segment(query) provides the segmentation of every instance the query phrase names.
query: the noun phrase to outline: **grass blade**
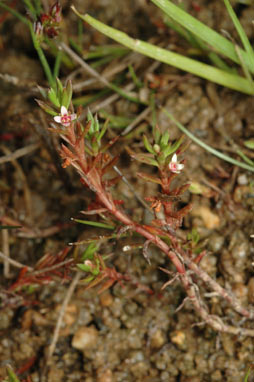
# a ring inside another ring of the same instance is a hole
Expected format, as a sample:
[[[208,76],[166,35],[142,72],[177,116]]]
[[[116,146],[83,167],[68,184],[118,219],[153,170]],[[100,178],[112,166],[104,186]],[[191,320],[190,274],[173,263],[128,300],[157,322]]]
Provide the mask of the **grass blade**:
[[[253,69],[254,67],[254,52],[247,36],[235,13],[231,5],[229,0],[224,0],[225,5],[230,16],[241,40],[245,50],[247,54],[252,67]],[[245,57],[243,56],[244,61],[247,66],[249,65],[245,62]],[[250,70],[249,66],[248,69]],[[240,54],[242,54],[241,51]]]
[[[239,59],[235,51],[234,44],[230,41],[192,16],[183,10],[172,3],[168,0],[150,0],[166,14],[185,28],[203,40],[215,49],[219,53],[229,58],[236,63],[240,65]],[[250,72],[254,73],[254,67],[247,52],[241,49],[241,54]]]
[[[83,15],[79,14],[73,6],[72,8],[75,13],[90,25],[99,31],[118,42],[131,49],[154,59],[173,66],[196,75],[224,86],[247,94],[253,95],[254,91],[252,86],[247,79],[237,75],[232,74],[206,64],[194,60],[181,55],[161,48],[145,42],[131,38],[126,34],[106,25],[87,14]]]
[[[79,223],[87,225],[94,226],[100,228],[112,229],[112,230],[116,228],[117,227],[108,224],[97,222],[85,220],[78,219],[72,218],[71,220],[76,222]]]
[[[199,139],[185,128],[182,124],[175,119],[172,114],[167,111],[166,109],[162,108],[163,112],[175,123],[177,127],[193,141],[200,146],[209,152],[221,159],[235,165],[250,171],[254,173],[254,166],[251,166],[245,163],[239,161],[230,157],[211,147]]]

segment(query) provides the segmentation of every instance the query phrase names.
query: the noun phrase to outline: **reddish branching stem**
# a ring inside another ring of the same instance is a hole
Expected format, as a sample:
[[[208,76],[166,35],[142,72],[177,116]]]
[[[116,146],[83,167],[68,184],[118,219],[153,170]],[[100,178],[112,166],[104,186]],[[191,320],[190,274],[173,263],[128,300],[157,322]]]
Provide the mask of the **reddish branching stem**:
[[[179,238],[168,229],[164,228],[176,222],[174,228],[178,228],[184,215],[189,211],[190,206],[177,212],[173,211],[171,202],[166,200],[161,199],[157,205],[162,204],[165,214],[162,220],[156,220],[160,227],[149,226],[138,224],[130,218],[114,200],[106,184],[103,180],[103,176],[106,167],[109,163],[108,157],[105,153],[100,153],[94,156],[86,154],[85,147],[84,138],[89,129],[87,126],[82,133],[79,123],[72,123],[62,136],[69,146],[62,145],[60,154],[64,161],[64,166],[71,164],[78,172],[82,180],[92,191],[96,193],[96,198],[100,205],[104,208],[120,223],[139,234],[162,251],[173,263],[179,276],[178,278],[182,284],[192,305],[203,321],[203,323],[210,325],[214,330],[239,335],[254,336],[254,329],[248,329],[226,325],[220,317],[209,314],[207,306],[201,299],[198,286],[193,280],[192,275],[194,274],[203,281],[204,284],[214,291],[221,297],[227,301],[236,312],[248,319],[253,319],[254,313],[241,306],[241,305],[234,296],[223,288],[195,263],[195,256],[184,249]],[[169,194],[170,184],[175,175],[168,177],[160,170],[162,189],[166,195],[176,197],[186,189],[186,185],[174,190]],[[163,231],[164,235],[170,238],[170,246],[158,236]]]

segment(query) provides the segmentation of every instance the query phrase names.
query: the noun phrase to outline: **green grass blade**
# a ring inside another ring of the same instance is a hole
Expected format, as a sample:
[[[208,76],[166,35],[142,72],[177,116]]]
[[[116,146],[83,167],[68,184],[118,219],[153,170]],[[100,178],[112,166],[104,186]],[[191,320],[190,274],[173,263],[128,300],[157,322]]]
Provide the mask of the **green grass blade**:
[[[57,79],[55,78],[59,77],[59,73],[62,59],[63,53],[63,52],[59,50],[57,53],[57,54],[54,65],[53,74],[54,79]]]
[[[96,101],[104,96],[109,94],[112,91],[109,89],[104,89],[101,91],[91,95],[87,95],[79,97],[72,99],[72,102],[74,106],[78,106],[81,105],[84,107],[86,107],[91,104],[91,103]]]
[[[254,91],[252,86],[247,79],[237,75],[232,74],[206,64],[194,60],[181,55],[161,48],[145,42],[131,38],[126,34],[104,24],[87,14],[83,16],[76,11],[74,7],[72,7],[75,13],[90,25],[99,31],[118,42],[131,49],[154,59],[167,64],[171,65],[180,69],[221,85],[247,94],[253,95]]]
[[[8,382],[20,382],[20,381],[16,375],[11,368],[12,367],[7,366]]]
[[[169,0],[150,0],[166,14],[185,28],[203,40],[215,49],[219,53],[229,58],[236,63],[239,64],[239,59],[235,51],[234,44],[230,41],[195,18],[180,8],[175,5]],[[254,70],[254,66],[253,66],[249,56],[244,50],[241,50],[241,54],[249,69],[253,74]]]
[[[104,46],[99,46],[92,50],[91,50],[83,55],[83,58],[87,60],[88,59],[102,58],[106,56],[111,56],[120,57],[125,54],[129,53],[129,50],[125,48],[120,45],[102,45]]]
[[[223,61],[221,57],[220,57],[205,44],[205,42],[198,37],[196,36],[192,33],[184,28],[176,22],[166,15],[165,18],[164,23],[189,42],[189,44],[198,50],[205,53],[213,64],[219,68],[226,71],[234,73],[237,73],[236,69],[230,67]]]
[[[251,368],[250,366],[249,368],[246,375],[245,374],[244,382],[248,382],[248,378],[250,374]]]
[[[31,36],[35,50],[36,50],[38,55],[45,74],[49,83],[50,87],[54,87],[55,85],[55,81],[48,62],[46,57],[43,51],[36,35],[33,29],[33,25],[29,20],[28,24],[30,31]]]
[[[253,49],[245,32],[236,15],[231,5],[229,0],[224,0],[225,5],[230,16],[233,22],[236,29],[241,40],[245,50],[247,54],[252,67],[253,69],[254,67],[254,53]],[[247,62],[246,65],[248,66]],[[244,56],[243,59],[245,58]]]
[[[24,23],[24,24],[29,25],[29,21],[23,16],[18,12],[7,5],[5,4],[1,1],[0,3],[0,7],[4,9],[10,13]]]
[[[31,2],[30,0],[23,0],[24,3],[27,8],[32,16],[33,16],[34,20],[36,19],[37,13],[35,8]]]
[[[108,224],[97,222],[85,220],[77,219],[72,218],[71,220],[76,222],[79,223],[87,225],[94,226],[99,228],[103,228],[110,229],[112,230],[116,228],[117,227]]]
[[[4,225],[0,225],[0,230],[7,229],[15,229],[22,228],[22,226],[14,226]]]
[[[245,163],[241,162],[226,155],[222,153],[211,147],[199,139],[185,128],[182,124],[175,119],[172,114],[167,111],[166,109],[162,108],[162,111],[175,123],[177,127],[193,141],[200,146],[209,152],[221,159],[235,165],[250,171],[254,173],[254,166],[251,166]]]

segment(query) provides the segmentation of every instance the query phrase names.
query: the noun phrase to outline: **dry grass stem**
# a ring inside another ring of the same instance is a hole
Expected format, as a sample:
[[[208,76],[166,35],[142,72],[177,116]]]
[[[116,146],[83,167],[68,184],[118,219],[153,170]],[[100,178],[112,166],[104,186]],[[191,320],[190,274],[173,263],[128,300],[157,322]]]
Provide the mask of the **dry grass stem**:
[[[7,155],[0,157],[0,164],[6,163],[17,159],[33,152],[39,148],[40,147],[40,143],[38,142],[39,143],[34,143],[17,150],[16,151],[12,153],[8,153]],[[1,148],[3,148],[2,146]]]
[[[4,256],[4,276],[5,278],[9,278],[10,276],[10,262],[8,261],[10,258],[9,238],[9,234],[7,229],[3,229],[2,232],[2,249]]]
[[[77,285],[83,274],[83,273],[78,271],[72,281],[68,289],[65,297],[61,307],[57,321],[53,335],[52,341],[48,351],[47,359],[46,363],[46,367],[50,365],[51,358],[55,350],[59,336],[60,331],[64,316],[65,311]]]
[[[24,268],[26,267],[30,272],[34,271],[34,268],[31,267],[23,264],[17,261],[12,259],[4,254],[5,253],[0,252],[0,258],[1,258],[5,261],[3,262],[7,262],[17,268]]]

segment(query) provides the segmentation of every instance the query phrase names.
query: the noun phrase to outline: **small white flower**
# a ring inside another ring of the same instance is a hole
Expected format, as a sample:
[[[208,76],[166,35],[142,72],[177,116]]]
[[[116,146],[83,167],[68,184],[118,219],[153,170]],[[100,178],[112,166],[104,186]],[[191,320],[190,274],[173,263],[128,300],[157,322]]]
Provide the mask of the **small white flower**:
[[[180,173],[180,171],[184,168],[184,164],[178,163],[177,159],[177,155],[175,153],[172,158],[170,163],[169,164],[169,168],[171,172],[176,173]]]
[[[54,121],[61,124],[62,125],[66,127],[68,127],[71,123],[71,122],[77,118],[77,115],[75,114],[69,114],[69,113],[65,106],[61,106],[61,114],[59,115],[54,117]]]

